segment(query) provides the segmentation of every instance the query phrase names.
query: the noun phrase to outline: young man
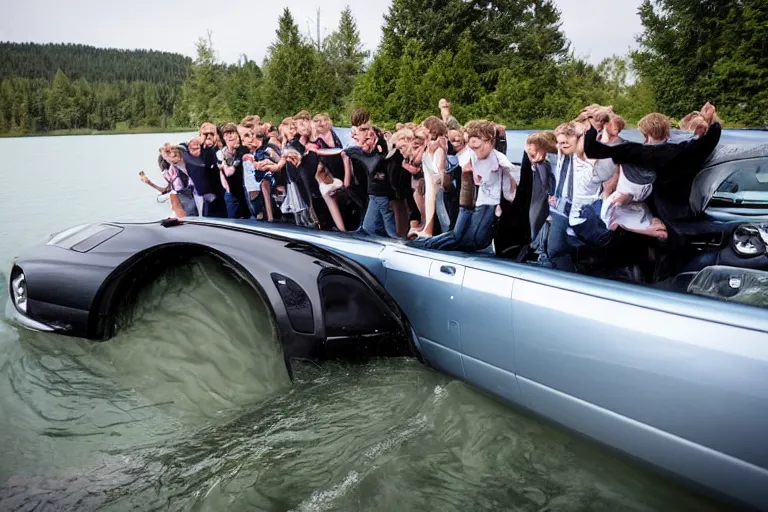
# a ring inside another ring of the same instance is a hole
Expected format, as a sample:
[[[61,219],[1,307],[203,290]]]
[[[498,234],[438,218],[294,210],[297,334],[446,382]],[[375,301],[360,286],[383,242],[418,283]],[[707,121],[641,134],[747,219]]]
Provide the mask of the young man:
[[[193,162],[194,166],[203,165],[205,177],[200,180],[204,184],[201,192],[205,200],[203,207],[202,215],[206,217],[224,218],[228,217],[224,196],[225,191],[221,183],[218,165],[216,139],[217,141],[217,128],[213,123],[203,122],[199,130],[200,154],[194,158],[199,159]]]
[[[495,150],[496,130],[492,122],[485,121],[470,123],[466,127],[470,151],[463,155],[461,161],[463,175],[472,176],[472,184],[479,186],[475,208],[462,205],[456,224],[453,230],[438,236],[409,242],[412,246],[438,250],[451,250],[474,251],[485,249],[491,244],[494,234],[494,219],[501,215],[501,203],[503,198],[510,202],[514,201],[517,185],[515,174],[516,169],[503,154]],[[467,181],[462,177],[462,186]]]
[[[368,204],[360,230],[368,234],[385,235],[391,238],[398,238],[395,218],[390,203],[393,196],[391,177],[396,167],[402,167],[403,161],[402,155],[397,151],[390,155],[387,154],[386,144],[371,124],[369,113],[363,109],[357,109],[353,114],[351,121],[356,130],[355,137],[358,145],[345,149],[343,158],[345,167],[345,174],[350,174],[354,170],[349,166],[356,167],[355,174],[363,172],[367,175],[367,182]]]
[[[248,149],[241,144],[237,126],[233,123],[227,123],[222,128],[222,136],[224,140],[224,147],[217,152],[218,167],[221,173],[221,183],[225,190],[225,201],[229,218],[249,218],[251,214],[247,203],[244,184],[243,167],[242,157],[248,153]]]
[[[649,145],[627,142],[614,146],[608,146],[597,141],[597,131],[593,125],[586,133],[584,142],[586,155],[590,158],[604,159],[609,158],[621,165],[633,165],[651,170],[656,176],[650,201],[658,216],[665,224],[689,218],[693,215],[689,205],[690,194],[693,181],[707,159],[719,142],[723,126],[717,121],[715,107],[708,103],[701,109],[701,115],[708,128],[705,134],[698,138],[676,144],[663,143],[656,145]]]

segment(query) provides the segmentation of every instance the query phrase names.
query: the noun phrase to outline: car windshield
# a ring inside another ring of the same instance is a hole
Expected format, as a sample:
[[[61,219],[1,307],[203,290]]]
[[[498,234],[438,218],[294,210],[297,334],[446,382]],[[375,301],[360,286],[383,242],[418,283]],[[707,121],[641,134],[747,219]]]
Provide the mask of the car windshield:
[[[729,205],[768,205],[768,158],[758,158],[742,161],[733,162],[725,165],[734,167],[735,171],[719,185],[712,197],[712,204]]]

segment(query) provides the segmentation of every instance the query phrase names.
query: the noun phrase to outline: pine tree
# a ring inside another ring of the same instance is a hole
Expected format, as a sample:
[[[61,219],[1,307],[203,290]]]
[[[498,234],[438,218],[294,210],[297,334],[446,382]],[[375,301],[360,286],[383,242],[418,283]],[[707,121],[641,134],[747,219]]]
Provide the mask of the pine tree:
[[[279,19],[275,42],[269,48],[269,52],[263,66],[264,72],[262,95],[267,114],[274,117],[281,117],[294,114],[300,110],[309,108],[318,92],[325,85],[314,80],[316,72],[315,68],[317,64],[315,47],[302,39],[297,26],[289,9],[285,8]]]
[[[59,69],[54,77],[51,87],[47,92],[46,97],[45,110],[48,123],[48,129],[69,129],[76,125],[78,113],[74,100],[74,89],[68,77]]]
[[[364,51],[360,38],[356,22],[348,5],[342,12],[338,28],[325,41],[323,45],[323,53],[335,77],[337,84],[335,94],[346,97],[353,90],[355,81],[359,75],[363,74],[365,59],[369,57],[369,52]]]

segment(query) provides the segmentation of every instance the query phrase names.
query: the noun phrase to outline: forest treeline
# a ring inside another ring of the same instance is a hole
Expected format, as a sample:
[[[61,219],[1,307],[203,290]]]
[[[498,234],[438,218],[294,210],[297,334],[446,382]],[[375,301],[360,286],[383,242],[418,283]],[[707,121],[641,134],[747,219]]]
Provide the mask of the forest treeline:
[[[646,0],[637,11],[644,29],[637,37],[639,50],[592,64],[577,56],[561,29],[561,15],[552,0],[393,0],[384,22],[380,44],[373,56],[363,49],[351,9],[343,10],[337,30],[320,42],[303,35],[288,7],[279,18],[274,39],[261,66],[243,54],[237,63],[227,64],[218,60],[211,35],[198,39],[196,59],[163,52],[107,50],[78,45],[0,44],[0,135],[80,129],[100,130],[189,127],[208,121],[238,120],[248,114],[258,114],[274,121],[303,109],[329,112],[337,124],[345,124],[355,106],[367,106],[376,122],[384,126],[434,115],[439,98],[449,97],[458,120],[485,117],[515,128],[550,127],[575,115],[587,103],[611,104],[632,123],[649,111],[660,111],[677,119],[708,101],[717,105],[719,114],[732,126],[767,126],[768,118],[768,14],[764,0],[714,2],[695,0]]]

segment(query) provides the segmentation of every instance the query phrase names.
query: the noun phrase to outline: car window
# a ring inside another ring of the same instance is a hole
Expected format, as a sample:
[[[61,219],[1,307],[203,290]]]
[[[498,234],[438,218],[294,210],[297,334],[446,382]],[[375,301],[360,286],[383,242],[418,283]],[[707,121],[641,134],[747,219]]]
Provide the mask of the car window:
[[[719,203],[723,205],[753,205],[768,204],[768,158],[760,158],[744,161],[738,161],[724,164],[735,171],[719,185],[713,196],[712,204]]]

